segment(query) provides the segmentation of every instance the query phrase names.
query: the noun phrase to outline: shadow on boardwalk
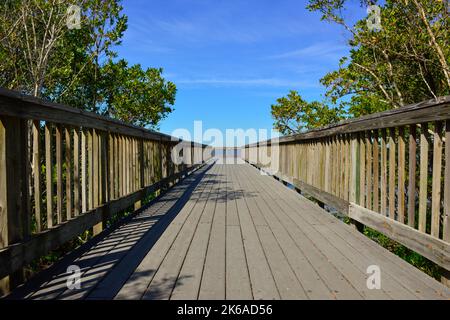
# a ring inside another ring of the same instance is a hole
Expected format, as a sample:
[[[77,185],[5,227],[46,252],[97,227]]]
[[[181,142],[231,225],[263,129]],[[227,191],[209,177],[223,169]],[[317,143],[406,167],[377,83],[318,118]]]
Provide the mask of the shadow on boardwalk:
[[[112,299],[148,253],[173,220],[191,197],[196,197],[198,202],[208,202],[208,194],[203,193],[201,188],[197,188],[201,182],[202,187],[213,188],[221,184],[220,192],[216,193],[217,201],[223,202],[244,197],[253,197],[253,194],[244,190],[237,190],[227,185],[229,182],[221,180],[222,175],[208,172],[214,164],[210,164],[182,181],[167,192],[125,219],[120,223],[107,229],[101,234],[75,250],[46,270],[37,275],[24,285],[16,289],[7,299],[83,299],[89,295],[89,299]],[[69,290],[67,286],[68,276],[67,267],[74,264],[80,268],[82,281],[80,289]],[[161,291],[161,295],[174,288],[165,288],[165,283],[174,283],[170,281],[165,281],[161,284],[161,288],[156,290],[153,296],[157,299],[157,292]],[[143,277],[148,277],[157,270],[146,271]],[[177,285],[181,283],[182,279],[178,279]]]

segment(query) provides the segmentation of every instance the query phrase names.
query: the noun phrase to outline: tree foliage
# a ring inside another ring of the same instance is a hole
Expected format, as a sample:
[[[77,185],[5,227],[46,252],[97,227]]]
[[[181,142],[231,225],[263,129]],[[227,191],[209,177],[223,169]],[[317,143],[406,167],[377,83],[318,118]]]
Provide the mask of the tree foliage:
[[[318,123],[325,124],[338,120],[341,116],[354,117],[400,107],[409,104],[450,94],[450,25],[449,2],[437,0],[387,0],[377,4],[381,7],[381,30],[369,30],[366,17],[352,25],[345,18],[348,0],[309,0],[307,8],[312,11],[320,12],[323,20],[342,26],[350,36],[348,43],[350,48],[349,55],[341,58],[338,69],[323,76],[321,82],[326,88],[325,100],[337,107],[326,107],[321,104],[323,114],[311,118],[305,117],[303,109],[308,103],[291,94],[286,98],[279,99],[278,104],[272,107],[272,114],[275,120],[274,126],[283,133],[298,132],[300,128],[316,127],[318,117],[322,120]],[[362,8],[378,1],[360,1]],[[330,111],[339,110],[336,115],[330,116]],[[300,110],[292,105],[303,105]]]
[[[140,65],[135,65],[129,66],[125,60],[121,60],[116,63],[111,61],[103,67],[102,71],[104,84],[103,83],[104,91],[102,92],[109,107],[106,111],[109,115],[137,125],[144,126],[158,123],[163,118],[172,111],[171,105],[175,102],[176,87],[173,83],[164,81],[162,77],[162,69],[142,69]]]
[[[381,6],[381,31],[369,30],[366,19],[360,20],[353,27],[347,23],[344,16],[346,0],[310,0],[308,8],[322,13],[322,19],[342,25],[351,35],[349,42],[351,50],[349,56],[341,59],[339,69],[325,75],[320,81],[327,87],[327,96],[335,103],[339,101],[349,108],[349,116],[357,116],[399,107],[450,93],[450,47],[448,42],[450,38],[448,1],[426,0],[388,0]],[[340,99],[347,96],[351,99]],[[363,6],[367,2],[362,0]]]
[[[338,108],[329,108],[327,105],[317,101],[309,102],[305,101],[296,91],[290,91],[287,96],[277,99],[277,103],[271,106],[271,111],[274,122],[274,128],[281,133],[286,135],[287,134],[297,133],[307,129],[311,129],[319,127],[338,121],[341,117],[341,110]]]
[[[127,27],[127,16],[123,14],[120,0],[5,0],[0,6],[0,86],[19,91],[53,101],[64,103],[82,109],[106,114],[131,123],[155,127],[162,118],[172,111],[171,107],[174,103],[176,91],[174,83],[165,81],[160,68],[143,69],[139,64],[131,66],[117,55],[115,48],[120,44]],[[67,24],[69,5],[78,5],[81,9],[81,29],[68,29]]]

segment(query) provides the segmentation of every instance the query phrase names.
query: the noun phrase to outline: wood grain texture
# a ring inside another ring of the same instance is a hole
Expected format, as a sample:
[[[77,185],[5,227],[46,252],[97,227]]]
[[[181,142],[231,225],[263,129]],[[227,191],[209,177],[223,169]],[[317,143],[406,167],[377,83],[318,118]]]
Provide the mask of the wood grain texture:
[[[391,219],[395,219],[395,215],[396,211],[395,209],[396,187],[396,152],[395,133],[395,129],[391,128],[389,131],[389,183],[388,181],[389,189],[389,216]]]
[[[402,223],[398,222],[352,203],[349,209],[349,217],[358,221],[386,235],[392,239],[403,244],[446,269],[450,270],[450,244],[410,227]]]
[[[409,159],[408,180],[408,225],[414,228],[415,227],[416,197],[416,155],[417,145],[416,138],[417,140],[416,133],[416,125],[409,125],[409,148],[408,155]]]
[[[388,215],[387,202],[387,170],[388,166],[387,159],[387,139],[386,130],[382,128],[381,133],[381,169],[380,192],[380,211],[382,215],[386,216]]]
[[[400,126],[398,136],[398,149],[397,182],[397,220],[402,223],[406,222],[405,221],[405,169],[406,171],[405,163],[405,159],[406,155],[405,154],[406,150],[405,137],[405,132],[403,127]]]
[[[34,202],[35,210],[34,212],[36,224],[36,232],[40,232],[42,229],[42,205],[41,182],[41,146],[40,121],[33,121],[32,127],[33,145],[33,153],[32,157],[33,167],[34,195]]]
[[[82,129],[81,134],[82,141],[81,142],[81,196],[82,212],[86,212],[88,209],[88,173],[87,175],[88,167],[88,132]]]
[[[81,212],[81,194],[80,190],[81,186],[80,181],[81,181],[80,168],[80,133],[79,128],[74,128],[73,135],[73,158],[74,168],[73,172],[74,176],[73,178],[74,194],[74,216],[78,216]]]
[[[290,135],[279,138],[276,141],[281,144],[288,143],[295,141],[301,141],[326,137],[344,133],[348,133],[361,132],[366,130],[381,129],[410,125],[422,122],[429,122],[447,120],[450,116],[450,96],[439,97],[436,101],[433,99],[395,109],[372,114],[358,118],[345,120],[328,126],[308,131],[307,133],[303,133]],[[258,142],[264,144],[270,145],[271,140]],[[249,146],[256,146],[256,144],[249,144]]]
[[[9,219],[0,228],[5,236],[14,235],[16,230],[20,235],[17,246],[21,246],[31,233],[33,216],[35,223],[34,232],[36,236],[55,232],[48,238],[39,238],[52,242],[47,244],[39,242],[42,249],[34,250],[43,254],[50,247],[55,248],[64,244],[63,240],[75,235],[69,230],[64,229],[68,234],[62,235],[57,227],[67,221],[81,221],[71,223],[80,234],[87,229],[79,230],[79,226],[89,228],[80,220],[73,219],[97,207],[107,206],[108,210],[125,209],[122,205],[133,199],[140,204],[142,195],[148,196],[147,192],[155,192],[162,188],[167,188],[186,176],[187,166],[172,166],[168,153],[166,157],[167,165],[166,179],[154,177],[152,185],[145,177],[145,169],[149,167],[144,163],[144,140],[159,144],[164,144],[167,152],[181,140],[167,135],[130,125],[91,113],[23,95],[16,92],[0,89],[0,116],[8,121],[7,127],[13,126],[16,140],[15,146],[5,157],[9,159],[18,159],[14,166],[10,164],[8,169],[20,178],[16,181],[7,181],[6,190],[20,189],[20,199],[13,200],[19,208],[14,219]],[[122,136],[126,143],[123,149],[126,153],[120,169],[114,164],[118,161],[113,155],[117,155],[112,134]],[[118,186],[119,172],[123,168],[125,189],[116,202],[109,202],[120,191]],[[10,279],[17,281],[15,271],[21,272],[18,265],[26,263],[15,256],[14,269],[10,275]],[[105,223],[105,217],[110,216],[110,212],[101,212],[101,222]],[[192,142],[192,146],[201,148],[205,146]],[[96,227],[93,234],[97,234],[102,230]],[[33,251],[26,255],[38,257]],[[147,158],[147,162],[153,162],[156,158]],[[9,133],[2,138],[14,136]],[[45,167],[45,180],[42,171]],[[42,214],[46,205],[46,214]],[[10,145],[9,139],[6,148]]]
[[[445,160],[444,183],[444,197],[443,230],[443,237],[444,241],[450,242],[450,120],[447,120],[445,126]]]
[[[318,206],[271,177],[264,175],[248,164],[230,165],[215,164],[200,177],[178,185],[142,211],[112,230],[93,245],[75,254],[49,272],[27,290],[17,291],[15,297],[26,296],[32,299],[211,299],[218,298],[237,299],[449,299],[450,290],[329,214]],[[71,264],[82,264],[85,283],[82,290],[68,290],[65,286],[65,267]],[[382,290],[367,290],[367,267],[372,264],[379,265],[382,271]],[[435,256],[443,256],[441,247],[436,246]],[[396,227],[413,229],[394,221]],[[401,230],[394,229],[399,235],[408,234]],[[433,241],[443,242],[428,235]],[[374,212],[377,217],[386,218]]]
[[[66,174],[65,178],[66,186],[65,190],[66,200],[66,218],[71,219],[73,215],[72,208],[73,208],[72,201],[72,138],[71,133],[72,129],[65,127],[65,158]]]
[[[63,168],[63,154],[62,156],[63,148],[63,129],[61,125],[56,125],[56,133],[55,137],[56,151],[56,218],[57,224],[61,223],[64,219],[63,214],[63,172],[62,174]]]
[[[51,228],[54,224],[53,213],[54,213],[53,208],[53,182],[52,178],[53,162],[53,154],[52,150],[53,140],[53,132],[51,123],[45,123],[45,154],[46,176],[46,198],[47,220],[47,228]]]
[[[365,133],[360,133],[360,186],[360,195],[359,202],[362,206],[363,205],[365,204],[366,192],[366,146]]]
[[[111,131],[125,135],[143,138],[158,141],[165,141],[172,144],[176,144],[180,141],[178,138],[129,124],[91,112],[63,105],[21,94],[17,92],[0,88],[0,115],[5,115],[25,119],[29,119],[52,122],[66,125],[75,126],[106,131]]]
[[[372,172],[373,157],[372,148],[372,139],[371,135],[372,135],[371,131],[367,131],[366,134],[365,141],[366,139],[366,202],[365,207],[369,209],[372,209],[372,195],[373,197],[372,180],[373,179]]]
[[[189,174],[199,169],[203,165],[197,165],[186,170],[186,172],[180,172],[170,177],[168,177],[133,193],[111,201],[96,208],[88,211],[73,219],[62,223],[57,226],[34,235],[25,241],[7,247],[0,251],[0,278],[17,270],[22,266],[41,256],[49,251],[57,248],[66,242],[77,236],[84,231],[103,221],[106,216],[110,216],[128,208],[140,199],[143,199],[161,188],[167,188],[170,183],[184,174]]]
[[[379,212],[379,205],[380,207],[379,198],[379,185],[380,181],[379,168],[379,139],[378,130],[374,130],[373,133],[373,210],[377,212]]]
[[[30,227],[30,222],[28,190],[28,174],[26,166],[29,160],[27,151],[28,125],[26,121],[20,119],[7,117],[0,117],[0,223],[0,248],[6,247],[7,248],[29,237],[31,232]],[[24,279],[24,274],[22,268],[18,268],[11,273],[0,275],[0,294],[4,294],[13,289],[22,283]]]
[[[425,122],[421,124],[420,145],[420,169],[419,192],[419,213],[418,230],[425,233],[426,231],[427,202],[428,186],[428,153],[429,147],[428,126]]]
[[[442,122],[436,122],[434,125],[433,154],[433,165],[432,182],[431,213],[431,235],[435,237],[439,238],[440,229],[441,207],[441,190],[442,168],[442,149],[443,151],[442,133],[443,127]]]

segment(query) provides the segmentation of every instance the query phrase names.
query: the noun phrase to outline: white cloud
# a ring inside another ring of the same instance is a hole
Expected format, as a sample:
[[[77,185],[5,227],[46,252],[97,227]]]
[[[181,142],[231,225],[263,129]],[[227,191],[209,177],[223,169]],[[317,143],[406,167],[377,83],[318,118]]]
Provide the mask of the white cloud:
[[[280,54],[274,55],[267,57],[270,59],[301,58],[321,58],[319,59],[328,58],[334,58],[342,56],[348,49],[348,47],[344,45],[330,42],[322,42],[320,43],[316,43],[312,45],[296,50],[285,52]]]

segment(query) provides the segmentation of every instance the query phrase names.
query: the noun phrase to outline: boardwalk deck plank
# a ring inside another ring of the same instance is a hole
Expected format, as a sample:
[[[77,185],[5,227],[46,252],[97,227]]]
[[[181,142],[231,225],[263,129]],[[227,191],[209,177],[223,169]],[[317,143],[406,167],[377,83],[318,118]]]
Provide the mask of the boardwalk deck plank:
[[[324,298],[329,298],[331,294],[331,299],[362,299],[361,294],[356,291],[338,269],[330,262],[330,258],[320,251],[312,240],[310,235],[302,228],[295,223],[296,213],[292,209],[286,206],[284,195],[281,196],[272,194],[274,200],[265,203],[270,205],[273,211],[294,241],[313,266],[323,281],[331,291],[326,294]],[[252,175],[253,173],[246,173],[257,179],[259,178]],[[282,186],[281,184],[272,186],[275,188]],[[268,181],[272,182],[270,177],[266,177]],[[272,193],[275,189],[271,189]]]
[[[296,192],[290,190],[282,196],[287,197],[287,204],[293,208],[303,208],[301,216],[308,220],[309,216],[330,227],[331,235],[327,231],[327,237],[331,237],[330,243],[335,243],[340,241],[339,236],[346,240],[346,243],[349,248],[353,248],[352,252],[356,254],[364,254],[359,262],[364,260],[368,261],[376,259],[383,270],[387,271],[389,278],[395,280],[393,284],[396,289],[390,293],[396,298],[415,298],[410,296],[412,294],[417,298],[428,299],[441,294],[443,287],[436,281],[429,281],[433,279],[421,272],[417,273],[417,269],[408,264],[404,264],[403,260],[384,249],[360,233],[356,233],[347,225],[328,214],[317,214],[317,210],[324,212],[311,202],[302,200]],[[314,226],[318,223],[309,219],[306,223]],[[272,179],[268,181],[271,185],[280,183]]]
[[[203,214],[207,201],[202,199],[207,199],[211,191],[210,185],[208,182],[210,178],[208,177],[204,180],[202,192],[192,208],[191,213],[187,219],[157,271],[145,293],[142,298],[154,300],[159,299],[169,299],[172,293],[175,284],[180,284],[184,279],[179,277],[182,265],[197,229],[197,227],[200,217]]]
[[[302,196],[269,176],[262,176],[258,170],[247,164],[216,164],[201,169],[178,184],[116,228],[108,230],[96,240],[70,255],[13,293],[10,298],[48,299],[284,299],[450,299],[450,290],[435,280],[405,262]],[[379,265],[382,272],[382,290],[369,290],[366,285],[366,268],[371,264]],[[82,273],[82,289],[70,291],[66,285],[67,276],[66,267],[72,264],[80,265]]]
[[[159,267],[167,254],[182,227],[191,213],[193,208],[197,202],[203,191],[205,185],[204,183],[199,185],[198,189],[196,191],[177,215],[148,253],[137,268],[118,293],[115,299],[138,299],[142,298]]]
[[[237,194],[237,186],[235,178],[232,174],[232,170],[229,165],[226,168],[230,183],[230,192],[227,192],[226,219],[226,297],[230,297],[234,299],[245,300],[252,300],[252,295],[251,286],[247,262],[242,236],[239,215],[236,202]]]
[[[306,218],[309,214],[302,215],[303,220],[298,220],[302,225],[307,224],[312,226],[307,232],[311,235],[316,233],[318,237],[323,238],[323,241],[318,241],[317,238],[311,238],[313,242],[319,246],[321,252],[328,257],[330,261],[339,271],[352,285],[366,299],[390,299],[390,297],[384,290],[384,285],[382,290],[368,290],[366,286],[366,269],[369,264],[365,265],[358,254],[346,243],[344,243],[334,236],[330,236],[330,224],[333,224],[334,222],[315,220],[311,217]],[[315,212],[310,208],[302,207],[302,212]]]
[[[242,189],[236,174],[235,170],[232,170],[232,175],[236,180],[239,187],[236,193],[236,203],[239,214],[241,230],[243,239],[244,250],[246,254],[248,269],[251,285],[253,298],[257,300],[266,299],[264,300],[279,299],[280,295],[277,288],[266,257],[262,247],[251,215],[247,203],[247,198],[252,197],[252,195],[248,190],[244,191]]]
[[[267,215],[268,207],[262,206],[260,202],[256,202],[256,208],[265,221],[265,225],[256,227],[260,240],[265,252],[268,261],[280,295],[282,299],[292,299],[297,298],[306,299],[307,297],[305,292],[302,286],[299,282],[287,259],[285,254],[277,241],[274,234],[274,226],[264,217]],[[244,189],[256,192],[257,190],[252,188],[251,183],[249,179],[244,179]]]
[[[172,300],[189,299],[197,299],[199,291],[209,240],[218,192],[218,184],[213,183],[220,172],[210,172],[213,176],[209,183],[211,184],[209,194],[204,195],[205,207],[195,234],[184,261],[173,291],[171,297]]]
[[[217,197],[215,211],[212,223],[212,227],[208,245],[207,253],[204,266],[199,294],[199,299],[209,299],[218,300],[225,299],[225,282],[226,278],[225,261],[226,239],[226,199],[227,195],[226,186],[227,181],[226,173],[222,165],[221,174],[218,175],[219,191]]]

